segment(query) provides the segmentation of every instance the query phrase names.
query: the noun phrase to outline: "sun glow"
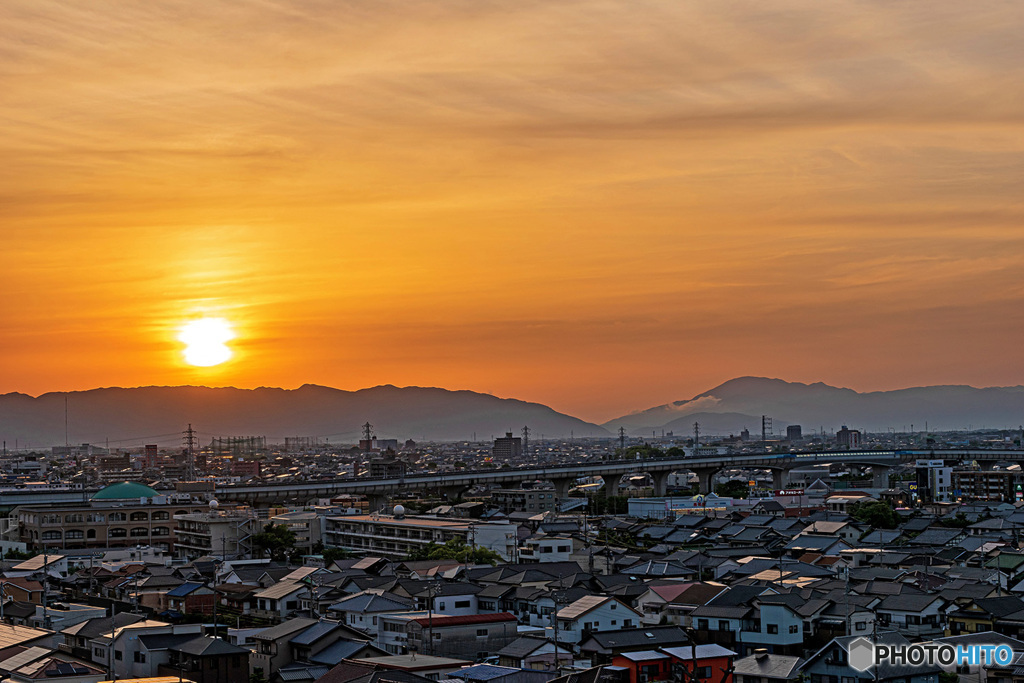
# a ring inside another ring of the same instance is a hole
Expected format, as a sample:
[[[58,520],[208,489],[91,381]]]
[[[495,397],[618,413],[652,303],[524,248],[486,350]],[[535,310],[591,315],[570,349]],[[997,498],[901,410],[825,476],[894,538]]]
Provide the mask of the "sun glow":
[[[232,350],[225,344],[236,336],[229,323],[221,318],[202,318],[188,323],[183,328],[177,339],[186,345],[183,352],[185,361],[192,366],[208,367],[218,365],[232,358]]]

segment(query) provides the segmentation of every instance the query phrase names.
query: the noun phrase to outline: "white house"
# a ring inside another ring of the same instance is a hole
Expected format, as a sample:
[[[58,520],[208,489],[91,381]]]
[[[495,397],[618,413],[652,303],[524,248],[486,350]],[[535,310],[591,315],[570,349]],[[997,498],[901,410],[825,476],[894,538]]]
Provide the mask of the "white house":
[[[310,587],[302,583],[287,581],[282,581],[256,593],[252,596],[256,599],[256,607],[253,614],[258,617],[282,620],[291,612],[300,609],[300,599],[303,594],[310,592]]]
[[[557,611],[557,642],[579,643],[585,634],[593,631],[614,630],[634,628],[642,623],[642,614],[615,598],[606,596],[586,596]],[[554,637],[553,629],[546,629],[549,636]]]

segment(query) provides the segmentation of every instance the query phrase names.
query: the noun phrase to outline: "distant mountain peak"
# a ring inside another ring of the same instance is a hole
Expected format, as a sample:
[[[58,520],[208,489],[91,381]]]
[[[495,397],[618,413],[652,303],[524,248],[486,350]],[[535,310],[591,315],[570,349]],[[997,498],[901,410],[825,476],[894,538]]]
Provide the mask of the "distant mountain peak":
[[[843,424],[871,431],[883,431],[928,423],[933,429],[958,429],[970,424],[978,427],[1011,428],[1018,424],[1024,411],[1024,387],[1002,387],[938,386],[860,393],[848,388],[836,387],[820,381],[808,384],[773,378],[745,376],[729,380],[690,399],[676,401],[626,415],[603,424],[609,431],[624,427],[636,434],[647,434],[653,429],[678,430],[691,415],[719,415],[713,422],[717,425],[731,425],[727,431],[739,432],[742,428],[741,420],[755,420],[759,428],[761,415],[772,417],[776,428],[788,424],[800,424],[810,429],[837,429]],[[734,423],[723,419],[724,414],[734,415]]]

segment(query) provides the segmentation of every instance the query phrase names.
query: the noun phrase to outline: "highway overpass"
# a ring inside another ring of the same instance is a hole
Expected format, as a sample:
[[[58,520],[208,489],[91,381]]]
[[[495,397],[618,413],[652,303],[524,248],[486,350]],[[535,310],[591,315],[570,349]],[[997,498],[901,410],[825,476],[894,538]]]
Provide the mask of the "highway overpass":
[[[1024,462],[1024,450],[955,449],[950,450],[844,451],[773,454],[742,454],[586,462],[553,466],[411,474],[401,477],[353,477],[295,483],[221,486],[214,492],[219,501],[245,503],[262,507],[278,503],[300,503],[345,494],[368,495],[376,506],[395,493],[440,490],[453,500],[474,485],[514,485],[524,481],[544,480],[553,483],[557,497],[564,500],[577,478],[601,475],[611,496],[616,494],[621,476],[647,473],[652,477],[656,494],[664,495],[669,473],[691,471],[699,477],[701,492],[709,492],[713,478],[720,470],[739,468],[772,470],[776,488],[783,488],[787,473],[794,468],[829,463],[872,467],[876,487],[888,486],[888,473],[891,468],[920,459],[944,459],[948,464],[975,461],[987,468],[998,462]],[[85,502],[96,491],[26,491],[0,491],[0,509],[10,509],[18,505]]]

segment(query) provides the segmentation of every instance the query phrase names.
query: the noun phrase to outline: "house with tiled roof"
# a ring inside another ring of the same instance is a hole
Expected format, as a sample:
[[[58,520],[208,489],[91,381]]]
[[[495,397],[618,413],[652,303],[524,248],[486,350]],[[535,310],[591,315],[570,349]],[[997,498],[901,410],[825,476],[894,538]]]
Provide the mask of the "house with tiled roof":
[[[556,614],[560,642],[579,643],[592,633],[604,630],[613,630],[635,628],[641,624],[643,615],[622,601],[614,597],[598,595],[590,595],[579,599],[558,610]]]
[[[331,615],[350,626],[375,637],[378,632],[378,614],[385,613],[406,612],[412,609],[413,601],[395,594],[386,592],[378,593],[367,591],[348,596],[329,607],[328,611]]]
[[[438,656],[474,660],[479,660],[503,649],[518,638],[518,622],[513,614],[507,613],[449,616],[430,615],[420,612],[404,614],[405,632],[405,647],[407,652],[423,652]],[[381,616],[382,620],[398,623],[403,615]]]

